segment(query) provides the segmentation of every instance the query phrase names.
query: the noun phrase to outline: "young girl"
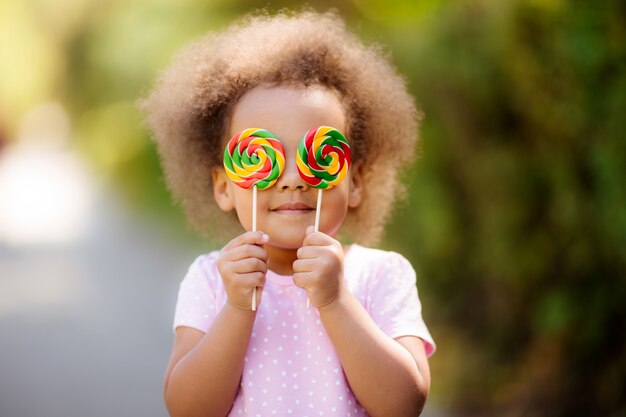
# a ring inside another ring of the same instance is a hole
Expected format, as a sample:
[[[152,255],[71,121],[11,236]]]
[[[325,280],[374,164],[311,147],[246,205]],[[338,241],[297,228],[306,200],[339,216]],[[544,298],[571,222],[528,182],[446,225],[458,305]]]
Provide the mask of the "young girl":
[[[294,15],[251,16],[218,35],[209,35],[187,48],[164,74],[142,106],[156,137],[168,185],[185,210],[190,222],[202,231],[228,229],[229,222],[243,228],[222,249],[197,257],[181,284],[174,322],[175,341],[164,384],[165,401],[171,416],[416,416],[421,412],[431,383],[427,358],[436,347],[422,319],[413,268],[401,255],[337,241],[339,233],[361,243],[375,241],[398,193],[397,172],[413,156],[419,115],[404,83],[378,49],[363,45],[334,14],[317,14],[309,11]],[[252,191],[237,187],[225,174],[221,159],[229,137],[247,128],[263,128],[273,133],[283,144],[286,160],[283,172],[273,187],[258,192],[257,232],[251,231]],[[324,193],[319,233],[313,231],[317,191],[301,179],[296,169],[296,151],[300,140],[310,128],[331,126],[347,136],[353,154],[349,177]],[[252,292],[257,291],[258,309],[251,310]],[[216,217],[218,210],[227,216]]]

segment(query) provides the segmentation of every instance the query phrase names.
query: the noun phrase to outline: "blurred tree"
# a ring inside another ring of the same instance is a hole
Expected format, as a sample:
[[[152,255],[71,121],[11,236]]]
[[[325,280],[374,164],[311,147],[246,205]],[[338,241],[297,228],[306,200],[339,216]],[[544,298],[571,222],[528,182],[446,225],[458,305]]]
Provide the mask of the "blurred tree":
[[[414,89],[427,115],[423,136],[423,156],[412,176],[409,208],[402,211],[390,231],[390,242],[412,250],[413,261],[421,268],[420,288],[427,293],[427,315],[441,331],[441,355],[433,358],[436,398],[462,415],[626,415],[626,228],[626,145],[624,141],[624,116],[626,108],[626,11],[624,2],[480,1],[440,9],[437,25],[431,26],[427,44],[412,53],[407,64],[414,69]]]

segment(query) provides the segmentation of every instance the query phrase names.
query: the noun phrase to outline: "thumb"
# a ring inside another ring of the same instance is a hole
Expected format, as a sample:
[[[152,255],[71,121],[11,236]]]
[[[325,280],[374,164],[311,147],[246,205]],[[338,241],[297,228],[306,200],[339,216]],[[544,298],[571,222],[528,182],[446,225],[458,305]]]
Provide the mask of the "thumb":
[[[314,232],[315,228],[313,225],[311,225],[307,227],[305,234],[307,236]]]

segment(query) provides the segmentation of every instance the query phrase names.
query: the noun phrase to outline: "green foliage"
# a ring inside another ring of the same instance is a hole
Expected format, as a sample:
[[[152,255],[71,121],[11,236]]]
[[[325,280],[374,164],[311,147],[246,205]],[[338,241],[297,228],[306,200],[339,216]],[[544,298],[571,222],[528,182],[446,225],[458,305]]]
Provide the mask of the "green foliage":
[[[429,34],[429,43],[412,55],[414,90],[426,113],[421,159],[413,172],[409,206],[396,219],[388,239],[396,246],[408,249],[422,276],[417,281],[425,296],[426,318],[433,323],[441,346],[440,357],[433,357],[436,398],[457,410],[482,415],[489,409],[497,415],[623,415],[626,411],[625,305],[626,299],[626,154],[623,132],[626,103],[626,41],[624,4],[616,1],[590,4],[580,2],[543,7],[540,2],[475,2],[441,11],[438,23]],[[447,343],[462,344],[461,353],[448,349]]]

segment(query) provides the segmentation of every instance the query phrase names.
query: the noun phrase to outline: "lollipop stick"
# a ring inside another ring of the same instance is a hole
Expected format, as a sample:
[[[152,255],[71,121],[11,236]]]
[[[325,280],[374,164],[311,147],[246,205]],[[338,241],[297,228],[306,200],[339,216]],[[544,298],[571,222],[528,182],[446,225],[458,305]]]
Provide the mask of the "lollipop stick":
[[[320,215],[321,211],[322,199],[322,190],[323,192],[322,188],[318,189],[318,195],[316,212],[315,227],[315,232],[319,232]],[[310,306],[310,300],[308,297],[306,307],[309,308]]]
[[[315,232],[319,232],[319,226],[321,209],[322,201],[322,190],[323,192],[322,188],[318,189],[318,195],[316,212],[315,227]]]
[[[253,187],[253,200],[252,205],[253,203],[252,212],[252,231],[256,231],[257,229],[256,225],[257,221],[257,214],[256,216],[257,208],[257,188],[255,184]]]
[[[257,188],[255,184],[253,187],[253,202],[252,227],[252,231],[256,231],[256,226],[257,214],[256,216],[257,208]],[[252,302],[252,308],[251,306],[252,311],[256,311],[256,286],[253,291]]]

